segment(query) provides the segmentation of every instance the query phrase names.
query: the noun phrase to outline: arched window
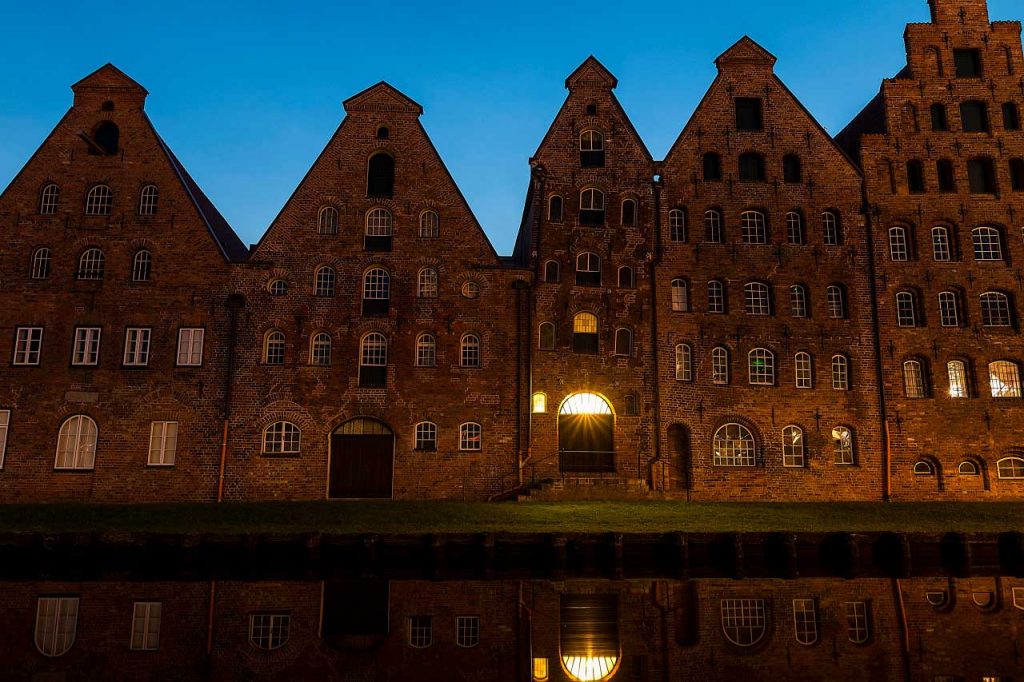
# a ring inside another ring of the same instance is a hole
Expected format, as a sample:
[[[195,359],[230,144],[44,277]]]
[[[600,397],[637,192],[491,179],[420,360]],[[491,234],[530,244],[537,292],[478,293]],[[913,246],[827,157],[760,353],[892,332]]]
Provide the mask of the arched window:
[[[686,242],[687,238],[686,231],[686,217],[685,213],[682,209],[676,208],[669,211],[669,217],[670,239],[672,242],[681,243]]]
[[[906,165],[908,189],[910,193],[914,194],[923,193],[926,189],[924,175],[924,167],[922,161],[914,159],[907,162]]]
[[[770,350],[762,348],[752,349],[748,354],[748,377],[750,385],[765,385],[772,386],[775,382],[775,356]]]
[[[151,253],[147,250],[143,249],[138,251],[133,258],[132,277],[132,282],[145,282],[150,281],[152,265],[152,258]]]
[[[105,185],[97,185],[90,189],[87,195],[86,200],[85,213],[89,216],[111,215],[112,210],[113,194],[111,188]]]
[[[550,283],[556,283],[560,281],[560,266],[558,262],[554,260],[550,260],[545,263],[544,272],[544,281]]]
[[[51,268],[51,249],[43,247],[37,249],[33,252],[31,268],[31,278],[35,280],[44,280],[49,277]]]
[[[896,309],[898,326],[903,327],[914,327],[918,325],[916,298],[914,292],[905,291],[896,293]]]
[[[814,599],[793,599],[794,635],[797,643],[806,646],[814,645],[818,639],[817,611]]]
[[[826,246],[837,246],[842,244],[842,237],[841,224],[839,218],[839,214],[833,211],[826,211],[821,214],[823,235],[823,241]]]
[[[720,211],[716,209],[710,209],[704,213],[705,235],[705,240],[710,243],[722,243],[724,238],[722,227],[722,216]]]
[[[847,315],[845,290],[841,285],[829,285],[826,290],[826,295],[829,314],[829,317],[833,319],[846,319]]]
[[[637,219],[637,202],[633,199],[625,199],[621,205],[621,224],[625,226],[632,226],[636,225]]]
[[[927,389],[924,368],[922,362],[918,360],[908,360],[903,363],[903,378],[905,394],[907,398],[923,398],[927,397]]]
[[[618,286],[621,288],[625,288],[630,289],[635,287],[635,277],[633,268],[627,266],[623,266],[618,269]]]
[[[90,470],[94,468],[98,436],[98,430],[95,421],[86,415],[75,415],[65,420],[59,430],[55,464],[54,469]]]
[[[808,303],[806,289],[803,285],[797,285],[790,286],[791,313],[794,318],[808,318]]]
[[[764,213],[757,211],[746,211],[741,214],[741,232],[743,244],[767,244],[767,238],[766,219]]]
[[[540,324],[539,329],[539,338],[538,345],[541,350],[554,350],[556,345],[555,334],[555,325],[550,322],[545,322]]]
[[[728,385],[730,380],[729,363],[729,354],[727,349],[723,347],[717,347],[711,350],[712,381],[715,385]]]
[[[415,447],[416,451],[433,452],[437,450],[437,425],[431,422],[421,422],[416,425],[415,430]]]
[[[785,427],[782,432],[783,467],[801,467],[805,466],[805,453],[804,432],[800,427],[792,425]]]
[[[576,286],[597,287],[601,286],[601,259],[596,253],[585,252],[578,255],[576,261]]]
[[[460,426],[460,451],[482,451],[482,428],[480,424],[476,423],[465,423]]]
[[[386,386],[388,351],[388,342],[382,333],[372,332],[363,337],[360,343],[360,359],[359,382],[360,387],[369,388],[380,388]]]
[[[692,367],[692,348],[687,344],[677,344],[675,348],[675,377],[676,381],[689,382],[693,380]]]
[[[913,467],[913,474],[916,476],[931,476],[935,475],[935,467],[930,461],[924,460],[918,460]]]
[[[993,398],[1021,398],[1021,386],[1019,368],[1016,363],[1007,361],[997,361],[989,364],[990,390]]]
[[[832,373],[832,384],[834,390],[849,390],[850,386],[849,367],[849,360],[845,355],[837,354],[832,357],[831,365]]]
[[[813,389],[813,363],[811,355],[802,351],[797,353],[794,358],[795,378],[795,386],[799,389]]]
[[[532,395],[531,408],[532,413],[537,414],[542,414],[547,412],[547,395],[542,392],[537,392]]]
[[[275,279],[268,283],[267,288],[268,292],[273,296],[284,296],[287,292],[287,282],[282,279]]]
[[[579,221],[581,225],[592,226],[600,226],[605,224],[605,201],[604,194],[599,190],[591,188],[582,191],[580,197],[580,210]]]
[[[855,461],[854,443],[852,430],[844,426],[838,426],[832,429],[832,435],[835,459],[835,463],[839,465],[853,465]]]
[[[976,476],[980,473],[978,465],[973,461],[969,460],[965,460],[958,465],[958,474],[965,476]]]
[[[889,243],[891,260],[895,262],[904,262],[909,260],[910,254],[908,235],[906,227],[900,226],[892,226],[889,231]]]
[[[139,216],[151,216],[157,214],[158,202],[158,189],[156,185],[151,184],[143,187],[140,193],[139,208]]]
[[[685,312],[689,311],[689,293],[688,284],[686,280],[680,278],[672,279],[671,285],[672,305],[672,310],[676,312]]]
[[[390,295],[390,274],[382,268],[376,267],[366,271],[363,278],[362,314],[367,316],[372,315],[385,315],[389,313]]]
[[[718,280],[713,280],[708,283],[708,312],[712,314],[722,314],[726,313],[726,300],[724,284]]]
[[[956,191],[956,182],[955,173],[952,161],[948,159],[939,159],[936,163],[936,168],[939,192],[944,193],[952,193]]]
[[[440,218],[438,213],[433,210],[423,210],[419,217],[419,227],[418,234],[420,238],[427,238],[434,239],[439,237],[440,223]]]
[[[101,280],[104,278],[105,266],[105,257],[103,252],[97,248],[91,248],[84,251],[79,260],[79,265],[77,276],[78,280]]]
[[[332,206],[325,206],[320,208],[318,215],[318,234],[325,235],[334,235],[338,234],[339,218],[338,210]]]
[[[715,433],[713,445],[713,462],[715,466],[732,466],[751,467],[756,465],[756,445],[752,433],[742,424],[730,423],[719,428]]]
[[[1003,258],[1000,232],[995,227],[976,227],[972,232],[972,236],[975,259],[978,261],[999,261]]]
[[[272,330],[266,334],[264,342],[264,363],[268,365],[283,365],[285,361],[286,339],[285,334],[280,331]]]
[[[948,120],[946,108],[942,103],[933,103],[930,107],[931,127],[933,132],[943,132],[948,131]]]
[[[849,641],[856,644],[863,644],[868,642],[870,637],[869,625],[868,604],[862,601],[845,602],[847,626],[847,632]]]
[[[997,461],[997,468],[998,478],[1004,480],[1019,480],[1024,479],[1024,458],[1018,457],[1007,457]]]
[[[720,603],[722,628],[726,639],[733,644],[742,647],[748,647],[752,646],[761,640],[766,632],[767,620],[764,600],[758,599],[723,599]]]
[[[389,128],[385,126],[382,126],[377,129],[376,135],[376,139],[381,140],[387,140],[390,136],[390,132]]]
[[[262,454],[283,456],[300,455],[301,432],[298,426],[290,422],[284,421],[278,421],[267,426],[263,433],[263,439]]]
[[[967,373],[967,364],[963,361],[955,360],[947,363],[947,371],[949,382],[949,397],[954,399],[969,398],[969,385]]]
[[[803,223],[803,219],[800,213],[796,211],[791,211],[786,213],[787,237],[787,242],[791,245],[801,245],[805,243],[805,239]]]
[[[310,363],[315,366],[330,366],[332,362],[332,340],[330,334],[323,332],[314,334],[312,338],[310,348]]]
[[[1000,292],[984,292],[980,298],[980,304],[982,321],[984,326],[989,327],[1008,327],[1012,325],[1013,319],[1011,312],[1010,300],[1007,294]]]
[[[703,178],[705,182],[713,182],[722,180],[722,165],[720,155],[714,152],[708,152],[703,155]]]
[[[594,130],[585,130],[580,135],[580,163],[582,168],[590,168],[603,167],[605,163],[604,139],[601,132]]]
[[[60,192],[59,186],[51,183],[46,185],[41,192],[39,208],[40,215],[54,215],[59,204]]]
[[[481,367],[481,342],[479,337],[475,334],[467,334],[462,337],[460,344],[460,366],[466,368],[477,368]]]
[[[953,291],[942,291],[938,296],[941,326],[946,327],[959,327],[961,323],[959,311],[959,297],[957,293]]]
[[[52,658],[61,656],[68,652],[75,642],[77,629],[77,619],[79,607],[79,597],[39,597],[37,603],[34,643],[37,649],[42,655]]]
[[[739,160],[739,177],[741,182],[766,182],[765,160],[763,156],[755,153],[745,153],[740,155]]]
[[[573,319],[573,350],[577,353],[594,354],[598,353],[599,347],[598,320],[596,316],[590,313],[584,312],[580,312],[575,315]]]
[[[548,211],[548,218],[550,222],[557,223],[561,223],[563,219],[563,211],[564,201],[562,197],[557,195],[554,195],[549,198]]]
[[[370,251],[390,251],[392,244],[392,231],[393,221],[391,212],[387,209],[378,207],[370,210],[366,216],[364,248]]]
[[[112,156],[117,154],[119,150],[119,130],[116,124],[110,121],[104,121],[94,130],[93,139],[98,149],[90,147],[90,153]]]
[[[950,262],[952,259],[952,252],[950,235],[949,230],[946,226],[936,226],[932,228],[932,241],[933,259],[937,262]]]
[[[783,168],[784,182],[789,183],[798,183],[802,182],[802,166],[799,156],[792,154],[786,154],[783,159]]]
[[[335,295],[336,277],[336,272],[333,267],[327,266],[322,266],[316,269],[314,277],[314,295],[320,297],[331,297]]]
[[[416,367],[436,367],[436,340],[433,334],[427,333],[423,333],[418,336],[416,342]]]
[[[746,312],[748,315],[765,316],[771,314],[771,310],[768,285],[760,282],[749,282],[744,287]]]
[[[395,166],[394,159],[387,153],[378,153],[370,158],[368,164],[367,187],[367,196],[377,198],[389,198],[393,196],[394,188]]]
[[[417,283],[417,298],[435,298],[438,296],[439,284],[438,272],[432,268],[421,268],[418,274]]]
[[[960,104],[962,128],[965,133],[975,132],[986,133],[990,130],[987,107],[986,103],[979,101],[966,101]]]
[[[620,328],[615,330],[615,343],[614,354],[617,356],[631,357],[632,353],[632,330],[625,328]]]

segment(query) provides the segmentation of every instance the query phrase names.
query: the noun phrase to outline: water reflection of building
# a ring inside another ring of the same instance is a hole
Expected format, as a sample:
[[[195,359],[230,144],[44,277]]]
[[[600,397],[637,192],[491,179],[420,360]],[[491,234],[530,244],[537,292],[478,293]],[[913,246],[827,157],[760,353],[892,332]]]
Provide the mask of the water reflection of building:
[[[106,583],[4,583],[0,598],[2,680],[295,680],[318,679],[373,680],[657,681],[662,680],[1008,680],[1023,668],[1020,655],[1024,610],[1024,579],[921,578],[903,581],[866,580],[574,582],[514,581],[471,582],[377,581],[330,582]]]

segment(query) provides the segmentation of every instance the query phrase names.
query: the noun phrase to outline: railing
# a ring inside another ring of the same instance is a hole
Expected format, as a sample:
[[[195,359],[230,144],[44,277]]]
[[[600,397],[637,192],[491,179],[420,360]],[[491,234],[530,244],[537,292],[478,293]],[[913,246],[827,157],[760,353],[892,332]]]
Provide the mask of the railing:
[[[615,473],[615,451],[598,451],[560,450],[559,455],[559,470],[563,473]]]

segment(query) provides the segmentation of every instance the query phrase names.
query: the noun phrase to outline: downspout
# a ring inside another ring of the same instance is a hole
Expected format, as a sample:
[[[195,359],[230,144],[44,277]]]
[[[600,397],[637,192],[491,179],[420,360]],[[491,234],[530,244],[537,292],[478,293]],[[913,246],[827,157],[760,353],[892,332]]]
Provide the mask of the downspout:
[[[905,603],[902,591],[902,580],[898,578],[893,580],[893,589],[895,593],[895,597],[901,637],[901,656],[904,679],[908,681],[911,679],[910,659],[910,638],[909,627],[906,614]]]
[[[650,320],[651,349],[653,380],[654,419],[654,458],[649,464],[649,484],[652,491],[657,487],[654,478],[655,465],[660,464],[662,459],[661,440],[661,412],[660,391],[661,379],[658,360],[660,350],[658,333],[657,300],[657,268],[660,264],[662,255],[661,238],[660,202],[661,186],[660,172],[652,178],[654,209],[654,243],[653,254],[648,261],[651,309]]]
[[[533,181],[537,190],[537,196],[534,200],[531,209],[533,216],[528,219],[536,229],[536,237],[531,239],[531,245],[528,257],[533,260],[534,284],[541,281],[541,264],[539,256],[542,239],[542,231],[545,218],[546,175],[544,167],[534,164],[532,168]],[[530,413],[526,421],[527,427],[527,434],[526,457],[520,459],[520,484],[523,484],[523,471],[526,465],[532,458],[532,406],[533,384],[533,348],[534,340],[532,334],[535,315],[535,297],[531,294],[528,303],[529,308],[527,318],[529,344],[527,342],[527,387],[531,398]],[[537,210],[539,201],[541,210]]]
[[[228,446],[229,428],[231,413],[232,393],[235,358],[238,313],[245,304],[245,298],[240,294],[236,293],[229,296],[226,303],[230,314],[230,319],[224,389],[222,444],[221,450],[216,501],[219,503],[223,501],[223,497]],[[212,609],[212,593],[211,595],[211,611]]]
[[[867,197],[866,182],[862,182],[862,209],[865,220],[865,231],[868,253],[868,270],[871,307],[873,343],[875,353],[876,377],[879,405],[879,411],[882,428],[881,440],[882,450],[883,501],[892,501],[891,464],[891,441],[888,423],[884,383],[884,371],[882,357],[881,328],[880,323],[873,235],[872,208]]]

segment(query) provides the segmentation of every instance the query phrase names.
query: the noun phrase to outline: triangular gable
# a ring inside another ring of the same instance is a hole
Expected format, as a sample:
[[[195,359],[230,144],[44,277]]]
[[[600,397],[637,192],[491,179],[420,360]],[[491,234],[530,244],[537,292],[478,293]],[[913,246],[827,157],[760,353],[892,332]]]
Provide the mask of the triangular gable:
[[[418,116],[423,114],[422,106],[386,82],[382,81],[343,101],[343,105],[346,112],[369,111],[410,113]]]
[[[565,82],[565,87],[570,90],[581,85],[604,87],[610,89],[616,88],[618,83],[617,79],[603,64],[592,55],[585,59],[583,63],[568,76]]]
[[[137,90],[144,94],[148,94],[147,90],[140,84],[111,63],[107,63],[71,86],[74,92],[84,89],[112,89]]]
[[[716,66],[720,69],[731,64],[752,64],[773,68],[777,60],[774,55],[748,36],[745,35],[719,56],[715,61]]]

